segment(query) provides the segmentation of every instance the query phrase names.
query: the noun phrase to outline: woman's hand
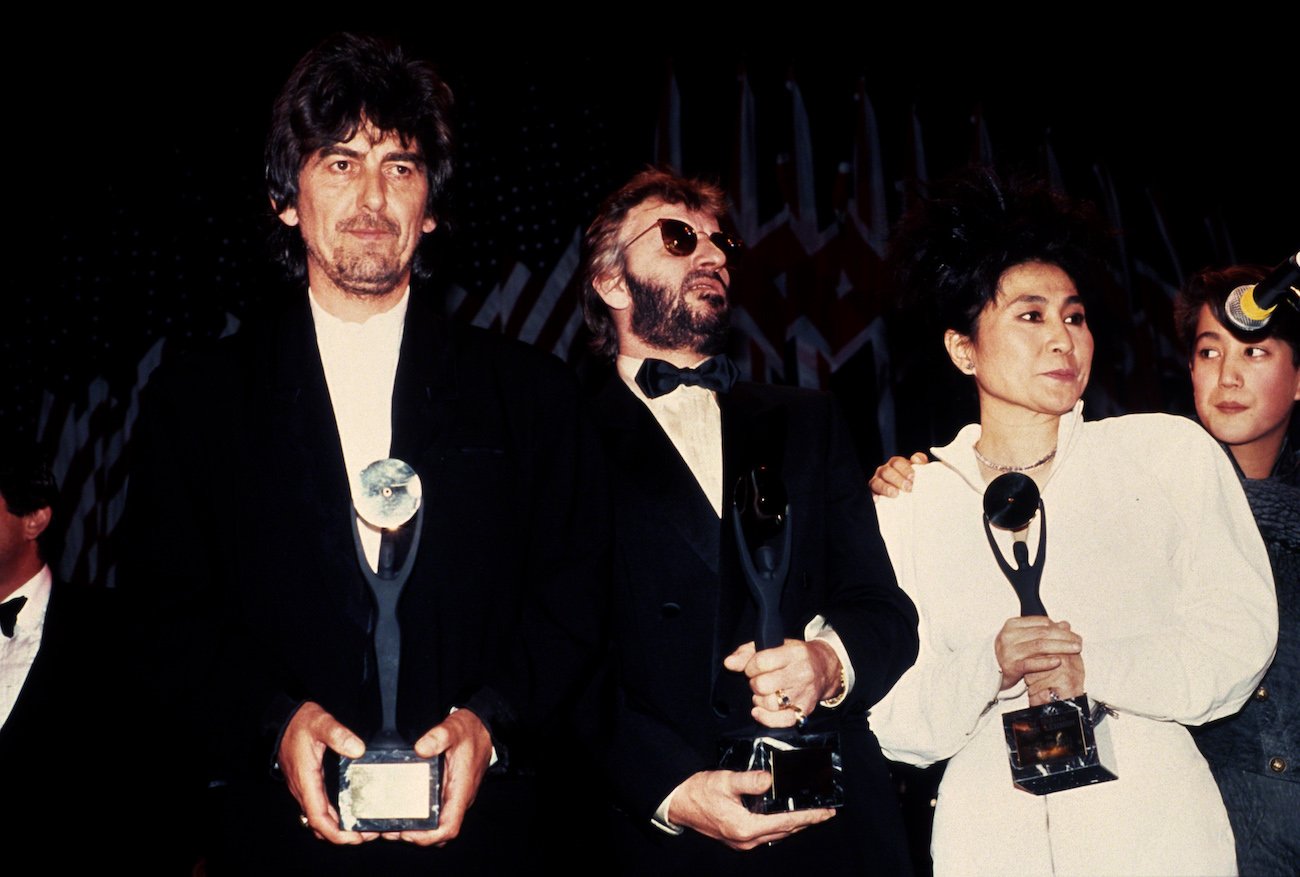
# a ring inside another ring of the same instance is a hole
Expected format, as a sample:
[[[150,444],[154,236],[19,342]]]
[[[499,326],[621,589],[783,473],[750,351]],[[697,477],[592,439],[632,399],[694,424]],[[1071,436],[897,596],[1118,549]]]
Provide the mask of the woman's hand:
[[[1068,699],[1085,693],[1085,674],[1083,661],[1081,655],[1062,655],[1060,666],[1053,670],[1037,673],[1027,673],[1024,678],[1027,684],[1030,706],[1037,706],[1051,701],[1054,694],[1057,699]]]
[[[1002,672],[1001,691],[1010,688],[1023,678],[1028,682],[1032,675],[1046,701],[1050,696],[1046,690],[1055,687],[1059,697],[1070,697],[1082,692],[1083,668],[1080,656],[1082,645],[1081,637],[1072,631],[1068,622],[1055,622],[1044,616],[1017,616],[1007,620],[995,640],[994,649],[998,665]],[[1062,669],[1068,662],[1069,666],[1060,677],[1048,676]],[[1078,691],[1066,693],[1073,690],[1072,680],[1077,676]]]

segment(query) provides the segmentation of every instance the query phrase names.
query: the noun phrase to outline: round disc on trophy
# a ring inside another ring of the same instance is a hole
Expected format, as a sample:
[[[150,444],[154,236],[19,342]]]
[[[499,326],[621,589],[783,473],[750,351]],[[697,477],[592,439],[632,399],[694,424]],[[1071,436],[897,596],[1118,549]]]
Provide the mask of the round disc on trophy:
[[[1000,529],[1015,531],[1023,528],[1033,519],[1038,509],[1040,493],[1033,479],[1022,473],[1006,473],[994,479],[987,487],[984,496],[984,511],[991,525]]]
[[[378,528],[391,530],[401,526],[411,519],[419,508],[422,496],[422,488],[420,478],[410,465],[399,459],[391,458],[373,462],[358,474],[353,487],[354,504],[358,515],[367,523]]]

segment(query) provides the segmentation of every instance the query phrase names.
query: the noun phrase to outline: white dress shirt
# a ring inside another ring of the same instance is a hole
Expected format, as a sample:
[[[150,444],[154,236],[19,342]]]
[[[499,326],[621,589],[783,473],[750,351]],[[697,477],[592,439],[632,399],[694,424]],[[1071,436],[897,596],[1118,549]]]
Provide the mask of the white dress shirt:
[[[18,613],[12,638],[0,636],[0,727],[6,722],[17,700],[41,645],[45,617],[52,585],[52,574],[47,564],[40,571],[11,594],[4,602],[25,596],[26,602]]]

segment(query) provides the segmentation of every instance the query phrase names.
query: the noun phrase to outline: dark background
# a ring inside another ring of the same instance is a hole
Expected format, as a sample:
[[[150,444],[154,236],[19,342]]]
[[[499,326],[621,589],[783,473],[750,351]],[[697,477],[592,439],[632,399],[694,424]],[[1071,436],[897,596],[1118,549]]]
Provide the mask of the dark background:
[[[1049,139],[1070,195],[1102,200],[1102,179],[1112,180],[1122,244],[1115,249],[1116,277],[1134,310],[1098,322],[1113,344],[1100,349],[1096,383],[1111,386],[1104,408],[1189,411],[1183,360],[1168,344],[1166,314],[1149,313],[1140,280],[1166,299],[1190,270],[1231,261],[1279,262],[1298,245],[1293,55],[1257,53],[1222,29],[1182,45],[1163,35],[1053,29],[1032,40],[995,27],[941,38],[913,25],[858,33],[832,17],[754,37],[702,26],[685,8],[648,10],[645,32],[618,30],[599,42],[558,35],[581,11],[557,6],[544,29],[487,9],[478,28],[385,27],[415,55],[433,59],[456,93],[459,152],[452,208],[438,232],[435,286],[459,288],[457,318],[466,319],[520,265],[538,279],[548,276],[603,196],[655,157],[656,130],[670,72],[679,90],[683,171],[733,184],[739,72],[745,71],[756,105],[760,220],[776,215],[784,204],[777,167],[793,148],[788,77],[797,82],[808,111],[819,227],[834,226],[837,171],[854,157],[855,88],[861,80],[877,114],[890,224],[897,220],[914,173],[913,117],[919,124],[930,179],[970,162],[981,116],[999,169],[1041,171]],[[117,457],[126,443],[142,357],[162,337],[166,356],[219,334],[285,290],[263,244],[271,218],[262,182],[261,149],[271,101],[296,60],[332,27],[269,28],[199,20],[200,24],[151,23],[151,36],[122,22],[83,27],[78,35],[31,35],[31,62],[9,63],[17,116],[8,133],[10,190],[26,202],[12,206],[10,280],[0,333],[0,422],[55,447],[108,441],[99,457]],[[853,359],[820,382],[839,394],[855,425],[864,462],[946,439],[971,409],[945,401],[951,376],[920,370],[902,378],[895,437],[875,432],[873,372]],[[98,504],[121,493],[120,472],[90,491]],[[1129,338],[1155,332],[1154,351],[1133,357]],[[792,348],[785,369],[755,377],[795,382]],[[59,477],[86,479],[103,461],[67,469]],[[572,289],[556,308],[561,318],[573,308]],[[86,423],[74,435],[65,424],[78,416]]]

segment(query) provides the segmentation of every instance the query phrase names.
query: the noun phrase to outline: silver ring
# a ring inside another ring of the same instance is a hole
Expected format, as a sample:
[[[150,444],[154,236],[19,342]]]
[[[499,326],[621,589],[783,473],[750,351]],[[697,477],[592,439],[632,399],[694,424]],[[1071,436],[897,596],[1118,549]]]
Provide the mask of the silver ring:
[[[1051,702],[1059,702],[1061,699],[1055,688],[1049,690],[1049,698]]]
[[[308,817],[304,814],[300,814],[299,817],[300,825],[306,829],[309,825],[309,821]]]

